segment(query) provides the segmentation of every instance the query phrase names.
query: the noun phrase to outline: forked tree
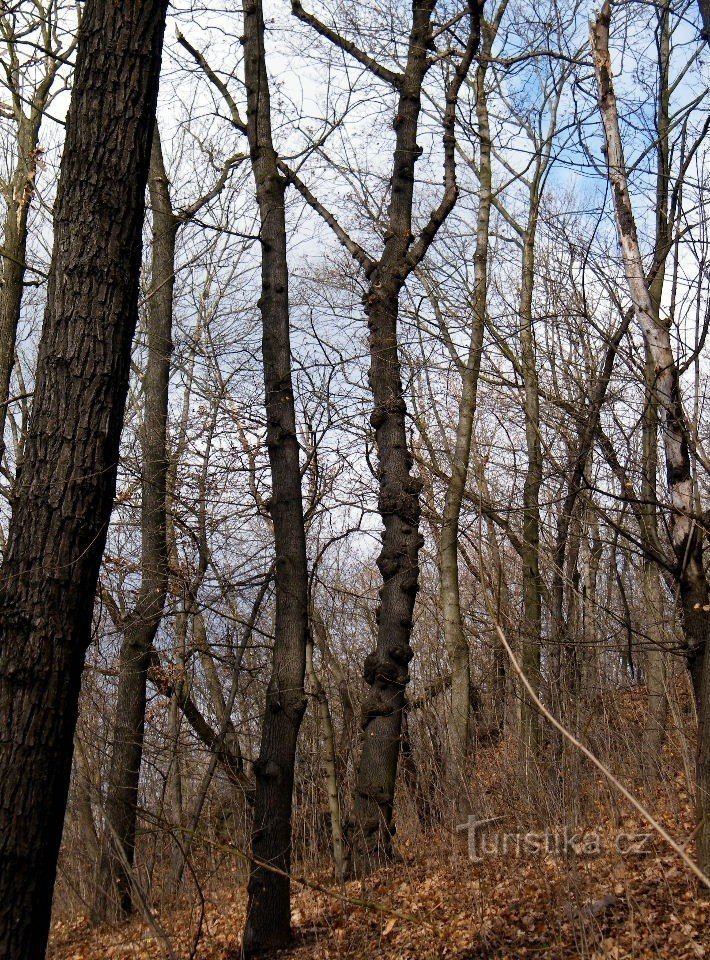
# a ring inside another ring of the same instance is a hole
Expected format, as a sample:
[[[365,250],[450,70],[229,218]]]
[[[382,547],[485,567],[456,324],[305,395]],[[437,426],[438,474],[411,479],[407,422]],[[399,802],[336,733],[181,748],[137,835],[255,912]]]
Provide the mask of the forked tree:
[[[371,256],[295,174],[290,177],[308,204],[322,217],[365,274],[368,286],[362,302],[368,323],[370,360],[369,383],[374,407],[370,418],[378,454],[379,512],[383,525],[382,546],[377,562],[381,577],[376,649],[365,658],[364,678],[369,690],[362,709],[362,748],[358,765],[351,817],[346,825],[350,872],[363,874],[390,856],[394,831],[393,808],[408,671],[413,652],[410,644],[415,601],[419,585],[419,553],[424,541],[419,531],[421,480],[412,474],[413,460],[407,436],[406,405],[402,383],[398,325],[400,296],[410,274],[418,267],[455,204],[459,193],[456,175],[456,124],[459,93],[473,62],[480,39],[480,7],[477,0],[470,0],[463,16],[452,21],[465,23],[463,39],[443,26],[436,31],[461,48],[461,54],[447,79],[442,120],[444,167],[444,188],[441,198],[417,236],[414,232],[415,165],[423,150],[418,142],[423,85],[434,61],[436,0],[414,0],[404,70],[398,71],[386,67],[335,30],[304,10],[299,0],[292,0],[293,13],[396,92],[395,135],[383,245],[378,256]]]

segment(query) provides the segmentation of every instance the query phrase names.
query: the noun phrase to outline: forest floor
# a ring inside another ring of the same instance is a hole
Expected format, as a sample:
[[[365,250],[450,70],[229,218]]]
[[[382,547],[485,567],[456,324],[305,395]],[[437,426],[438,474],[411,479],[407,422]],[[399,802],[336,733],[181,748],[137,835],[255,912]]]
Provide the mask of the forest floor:
[[[573,958],[668,958],[694,960],[710,956],[710,891],[701,889],[678,858],[662,848],[661,841],[639,839],[648,832],[640,820],[627,818],[583,834],[581,853],[559,853],[554,843],[544,842],[542,852],[500,851],[474,863],[468,859],[465,835],[432,837],[424,853],[403,843],[401,861],[371,876],[366,885],[354,882],[336,889],[327,877],[309,877],[307,883],[294,883],[293,909],[294,947],[279,955],[288,960],[328,960],[332,958],[382,958],[386,960],[485,960],[489,958],[546,958],[562,960]],[[115,927],[92,928],[85,917],[53,925],[49,960],[112,960],[167,957],[200,960],[224,960],[237,956],[245,906],[245,892],[236,885],[206,893],[201,907],[180,908],[154,916],[152,923],[137,919]],[[674,833],[678,837],[686,825],[676,822]]]

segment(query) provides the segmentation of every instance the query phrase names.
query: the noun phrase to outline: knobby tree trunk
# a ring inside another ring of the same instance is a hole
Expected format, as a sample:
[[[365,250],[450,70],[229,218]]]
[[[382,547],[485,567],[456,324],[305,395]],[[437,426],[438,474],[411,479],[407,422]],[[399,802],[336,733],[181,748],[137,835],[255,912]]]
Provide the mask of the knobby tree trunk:
[[[394,830],[393,809],[409,663],[413,657],[410,641],[419,576],[419,552],[424,540],[419,532],[421,479],[412,476],[413,459],[408,444],[398,342],[399,297],[409,275],[421,262],[458,198],[455,158],[456,111],[460,89],[469,72],[480,38],[480,5],[474,0],[467,5],[470,23],[466,46],[447,87],[443,120],[444,194],[417,238],[413,234],[414,170],[422,151],[417,140],[423,82],[432,62],[429,53],[434,44],[432,20],[437,0],[414,0],[405,69],[401,72],[390,71],[302,8],[300,0],[292,0],[293,13],[399,93],[394,125],[396,134],[386,232],[381,256],[375,261],[343,228],[292,171],[289,177],[304,198],[321,216],[364,271],[369,285],[363,301],[369,329],[370,367],[368,377],[374,408],[369,421],[374,431],[379,464],[378,509],[383,523],[382,546],[377,562],[383,583],[380,589],[376,649],[365,658],[364,679],[369,688],[362,710],[362,749],[358,763],[352,809],[345,828],[348,851],[347,871],[362,875],[391,855]]]
[[[292,383],[285,206],[286,181],[280,172],[272,138],[270,97],[264,46],[264,22],[261,0],[244,0],[244,56],[247,99],[247,130],[260,219],[262,293],[260,299],[266,415],[266,436],[272,480],[271,514],[274,532],[276,605],[272,673],[267,690],[259,757],[254,766],[256,786],[247,915],[242,947],[245,955],[285,946],[291,938],[290,913],[291,817],[297,737],[306,704],[304,689],[308,627],[308,578],[299,453]]]
[[[5,736],[0,746],[0,959],[36,960],[44,955],[50,917],[51,899],[69,780],[83,660],[90,637],[94,594],[114,495],[121,427],[129,376],[132,339],[136,323],[145,193],[159,76],[167,0],[128,0],[120,4],[88,0],[83,17],[55,211],[55,236],[44,325],[39,348],[33,406],[27,433],[24,464],[17,477],[7,549],[0,573],[0,724]]]
[[[143,383],[144,417],[141,434],[142,476],[141,538],[141,585],[138,599],[125,627],[120,655],[117,699],[112,736],[112,754],[105,801],[106,828],[104,833],[94,913],[97,920],[114,920],[131,912],[133,905],[131,874],[135,849],[138,789],[142,756],[148,672],[151,665],[153,642],[162,617],[168,586],[168,565],[166,531],[166,493],[168,393],[171,357],[176,234],[179,222],[173,212],[157,126],[152,143],[149,179],[149,193],[152,210],[152,257],[146,321],[148,349]]]
[[[395,149],[385,245],[380,260],[368,271],[369,287],[363,303],[368,322],[371,364],[368,378],[375,405],[370,420],[374,430],[379,461],[379,490],[378,507],[384,527],[381,551],[377,561],[383,582],[379,595],[377,646],[365,661],[364,678],[370,689],[362,708],[362,749],[357,770],[352,812],[347,828],[351,872],[364,874],[390,855],[394,832],[393,807],[409,663],[413,655],[410,643],[415,600],[418,590],[419,552],[424,540],[419,532],[421,479],[411,476],[413,459],[408,447],[406,428],[406,406],[403,394],[398,344],[398,298],[410,271],[421,258],[457,198],[454,161],[455,111],[459,88],[466,76],[479,42],[480,24],[478,7],[472,7],[470,40],[454,81],[448,89],[445,119],[445,195],[437,223],[435,213],[411,251],[415,161],[422,153],[417,141],[422,86],[429,64],[434,2],[415,0],[406,66],[399,83]]]
[[[697,786],[698,815],[700,820],[697,845],[699,866],[710,873],[710,658],[706,641],[709,603],[708,585],[703,565],[702,538],[693,503],[693,478],[688,442],[688,425],[682,405],[680,377],[673,353],[669,326],[660,317],[645,278],[630,196],[612,77],[612,69],[608,43],[611,12],[610,4],[606,1],[590,33],[599,94],[599,103],[605,134],[609,178],[613,193],[618,236],[626,276],[637,321],[653,366],[653,382],[660,420],[665,456],[668,486],[671,498],[670,535],[676,561],[675,573],[680,598],[687,649],[687,658],[693,684],[698,715]]]
[[[399,297],[406,275],[403,270],[412,232],[414,165],[421,152],[417,142],[422,83],[428,68],[427,51],[431,42],[431,21],[435,2],[414,2],[407,62],[400,89],[388,232],[382,257],[371,274],[365,305],[369,331],[370,359],[369,383],[375,405],[369,421],[374,430],[379,461],[379,489],[378,508],[384,527],[382,546],[377,563],[383,582],[379,592],[377,647],[365,660],[364,679],[370,689],[362,709],[362,748],[357,770],[352,815],[347,826],[353,872],[362,874],[376,865],[382,855],[389,857],[393,832],[393,806],[408,666],[413,655],[410,640],[419,573],[418,556],[424,539],[419,532],[421,481],[411,475],[413,461],[408,446],[397,332]]]

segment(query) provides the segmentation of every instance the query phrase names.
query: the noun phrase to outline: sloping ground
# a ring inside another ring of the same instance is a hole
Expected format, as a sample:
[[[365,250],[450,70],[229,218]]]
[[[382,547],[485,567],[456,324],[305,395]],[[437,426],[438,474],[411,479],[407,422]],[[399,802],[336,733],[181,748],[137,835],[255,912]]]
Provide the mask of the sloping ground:
[[[586,853],[562,856],[547,846],[537,855],[516,856],[515,851],[486,857],[481,864],[468,861],[463,838],[438,838],[425,857],[404,846],[402,862],[379,872],[365,886],[350,882],[342,891],[295,887],[293,918],[297,938],[292,950],[282,956],[298,960],[327,960],[333,958],[408,960],[512,958],[595,958],[671,958],[685,960],[710,957],[710,891],[701,891],[676,858],[669,856],[651,840],[641,841],[642,851],[619,854],[616,831],[608,829],[591,841],[585,836]],[[225,960],[236,955],[245,907],[243,890],[212,893],[202,908],[183,909],[155,918],[153,925],[135,920],[115,928],[91,929],[84,918],[53,927],[50,960],[98,960],[168,957]],[[620,826],[624,836],[645,832],[641,822],[626,820]]]

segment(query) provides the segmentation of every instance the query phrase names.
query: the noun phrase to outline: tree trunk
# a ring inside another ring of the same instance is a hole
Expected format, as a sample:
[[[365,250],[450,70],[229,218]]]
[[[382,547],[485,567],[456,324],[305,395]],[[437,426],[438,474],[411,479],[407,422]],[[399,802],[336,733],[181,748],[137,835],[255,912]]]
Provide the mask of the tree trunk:
[[[662,590],[656,565],[651,562],[644,562],[642,573],[643,578],[642,591],[647,649],[645,659],[645,669],[647,692],[647,712],[641,746],[641,760],[643,769],[647,777],[651,780],[657,779],[660,768],[660,757],[665,739],[668,704],[666,685],[666,656],[663,646],[663,624],[664,620],[662,595]]]
[[[133,911],[133,899],[130,872],[134,862],[138,792],[143,746],[147,680],[152,656],[153,641],[162,617],[168,582],[166,527],[167,422],[169,377],[170,373],[176,233],[179,222],[173,214],[157,126],[152,143],[149,190],[152,213],[152,262],[147,314],[148,354],[143,382],[144,398],[144,420],[141,437],[142,466],[141,561],[141,587],[136,606],[129,617],[120,654],[118,689],[112,741],[113,747],[105,804],[106,829],[104,834],[94,914],[97,919],[116,919]]]
[[[710,657],[706,640],[710,600],[702,553],[702,537],[696,520],[693,499],[693,479],[688,443],[688,426],[682,405],[679,373],[673,353],[669,325],[661,320],[645,278],[631,203],[612,78],[612,69],[608,45],[611,8],[607,0],[592,29],[592,46],[599,93],[599,104],[605,132],[609,177],[613,192],[618,235],[626,276],[638,323],[653,366],[652,381],[660,416],[669,491],[671,496],[670,537],[676,560],[675,574],[679,589],[688,659],[698,713],[697,796],[699,821],[698,843],[698,863],[705,872],[710,872]]]
[[[519,312],[520,357],[524,388],[524,407],[527,462],[523,491],[522,579],[523,587],[522,668],[534,690],[539,693],[540,685],[542,625],[541,581],[539,557],[540,535],[540,517],[539,498],[542,479],[542,458],[540,434],[539,388],[536,363],[532,307],[535,261],[535,245],[539,198],[532,197],[529,219],[523,243],[522,262],[522,279]],[[539,713],[523,691],[521,706],[521,744],[526,772],[537,751],[540,736]]]
[[[17,478],[0,591],[0,727],[5,733],[0,749],[0,959],[36,960],[44,955],[50,918],[51,900],[69,780],[83,660],[90,637],[94,594],[114,495],[121,427],[130,369],[131,344],[136,323],[145,193],[159,76],[167,0],[132,0],[119,4],[88,0],[83,17],[55,213],[55,238],[44,325],[39,349],[33,406],[26,439],[24,463]]]
[[[24,286],[27,239],[27,224],[29,208],[34,191],[35,164],[32,159],[25,156],[22,141],[18,137],[21,153],[15,173],[8,187],[6,198],[7,207],[3,237],[3,268],[0,283],[0,460],[5,451],[4,434],[12,370],[14,365],[17,329],[20,317]]]
[[[248,888],[248,908],[242,948],[246,955],[285,946],[291,938],[290,913],[291,814],[297,737],[306,704],[304,689],[308,619],[308,579],[299,453],[292,382],[285,213],[285,183],[272,142],[270,97],[264,47],[264,24],[261,0],[244,0],[244,56],[247,97],[247,128],[260,220],[262,294],[259,303],[263,328],[262,340],[268,449],[272,482],[271,513],[274,528],[276,605],[272,673],[267,690],[259,757],[254,766],[256,782],[252,844],[253,859]]]
[[[469,813],[464,785],[456,782],[464,775],[463,765],[470,743],[470,674],[469,645],[464,633],[460,602],[458,559],[460,512],[468,473],[486,316],[489,231],[492,190],[491,143],[485,86],[487,64],[484,59],[477,68],[475,78],[476,108],[480,155],[476,246],[474,258],[474,284],[471,329],[467,361],[463,369],[454,454],[451,466],[451,478],[446,491],[440,538],[440,598],[444,637],[451,668],[451,712],[447,728],[448,735],[447,776],[456,795],[459,816],[464,817]],[[489,56],[494,32],[487,28],[483,54]]]
[[[335,734],[326,692],[315,668],[313,660],[313,642],[309,641],[307,649],[307,672],[322,729],[324,754],[324,764],[329,813],[331,824],[333,855],[336,882],[342,883],[344,878],[345,856],[336,760]]]
[[[393,124],[396,132],[389,206],[382,255],[375,261],[354,241],[293,171],[284,168],[306,202],[318,212],[365,272],[369,287],[363,301],[368,322],[370,357],[369,383],[375,405],[370,420],[378,452],[379,512],[383,523],[382,548],[377,562],[383,582],[380,592],[376,649],[365,658],[364,679],[370,689],[363,706],[361,726],[363,743],[358,765],[351,817],[346,825],[349,870],[362,874],[390,855],[394,830],[392,816],[408,667],[413,654],[410,644],[415,598],[418,591],[419,551],[424,541],[419,533],[421,481],[410,474],[414,462],[408,446],[398,343],[399,296],[409,275],[421,262],[457,200],[456,157],[456,114],[459,93],[479,46],[481,5],[475,0],[468,2],[470,26],[466,46],[447,86],[443,119],[444,194],[416,239],[412,232],[415,163],[422,153],[417,138],[423,80],[433,61],[428,52],[435,46],[431,22],[437,0],[414,0],[405,71],[392,72],[302,9],[300,0],[292,0],[293,12],[399,92],[397,110]]]
[[[34,195],[39,153],[39,137],[41,126],[59,63],[49,49],[44,51],[46,57],[44,74],[29,99],[25,90],[13,89],[14,117],[17,127],[17,161],[10,180],[4,187],[6,207],[3,235],[3,265],[0,277],[0,462],[5,452],[4,435],[10,392],[10,382],[14,365],[17,331],[20,318],[25,279],[29,212]],[[16,38],[8,43],[18,43]]]
[[[642,591],[647,639],[645,666],[647,690],[647,713],[641,748],[642,767],[650,779],[655,779],[660,771],[660,755],[663,747],[668,706],[666,686],[666,666],[663,645],[663,589],[657,565],[651,558],[651,542],[658,538],[657,495],[658,448],[658,405],[654,387],[654,366],[652,354],[645,345],[645,391],[642,427],[642,456],[641,509],[645,525],[641,532],[643,541],[649,548],[642,562]],[[656,114],[657,121],[656,224],[654,263],[659,267],[649,286],[649,294],[657,312],[660,308],[665,276],[663,267],[670,245],[670,229],[668,213],[670,170],[669,151],[670,107],[669,82],[670,56],[670,18],[669,1],[657,9],[659,40],[659,93]]]
[[[397,333],[400,292],[405,278],[405,259],[412,235],[412,214],[415,161],[421,153],[417,140],[422,84],[427,68],[434,1],[414,2],[407,65],[402,78],[396,126],[396,144],[389,215],[389,228],[382,257],[369,277],[370,285],[364,303],[368,321],[371,364],[368,378],[375,406],[369,421],[374,429],[379,462],[379,512],[384,526],[381,551],[377,561],[383,582],[380,591],[376,650],[365,658],[364,679],[370,689],[362,708],[362,749],[357,770],[352,815],[346,827],[349,849],[349,869],[357,874],[366,873],[391,854],[394,797],[408,666],[413,654],[410,643],[414,605],[418,587],[419,570],[418,555],[424,540],[419,532],[421,481],[411,475],[413,460],[408,447]]]

